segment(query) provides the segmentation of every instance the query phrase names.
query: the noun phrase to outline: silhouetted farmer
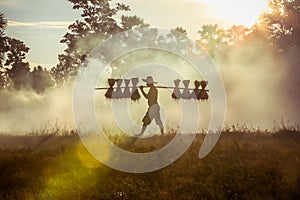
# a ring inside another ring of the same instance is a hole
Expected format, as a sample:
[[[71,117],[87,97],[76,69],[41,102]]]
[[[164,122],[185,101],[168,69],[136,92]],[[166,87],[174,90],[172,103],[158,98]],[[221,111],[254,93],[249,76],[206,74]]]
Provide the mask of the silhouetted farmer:
[[[143,95],[147,100],[148,98],[148,104],[149,106],[147,111],[142,121],[143,121],[143,126],[141,131],[139,135],[142,135],[146,129],[154,118],[156,123],[159,127],[162,135],[163,133],[164,135],[163,124],[160,117],[160,107],[157,100],[158,98],[158,93],[157,88],[153,85],[157,82],[154,82],[152,76],[148,76],[146,79],[142,79],[150,89],[147,95],[143,89],[143,86],[140,86],[140,89]]]

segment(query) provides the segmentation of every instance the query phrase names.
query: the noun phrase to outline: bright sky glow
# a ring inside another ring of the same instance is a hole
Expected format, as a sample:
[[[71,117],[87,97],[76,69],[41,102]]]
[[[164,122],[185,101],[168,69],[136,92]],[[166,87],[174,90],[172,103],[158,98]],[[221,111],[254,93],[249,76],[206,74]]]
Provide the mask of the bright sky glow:
[[[213,15],[217,18],[223,19],[230,22],[234,24],[238,24],[242,25],[249,26],[253,25],[258,19],[259,15],[268,9],[268,0],[194,0],[206,4],[212,9]]]
[[[197,39],[198,35],[197,33],[203,24],[218,24],[222,27],[228,27],[235,24],[250,26],[254,24],[258,17],[267,7],[267,0],[159,0],[113,0],[113,2],[122,2],[130,6],[132,11],[127,14],[140,16],[148,23],[155,27],[168,29],[180,26],[186,28],[190,37]],[[0,0],[0,11],[5,13],[5,15],[9,21],[6,33],[10,36],[17,38],[23,41],[30,47],[30,51],[27,57],[32,66],[38,64],[48,67],[56,65],[58,61],[56,56],[66,48],[65,44],[60,44],[60,40],[67,31],[67,27],[77,19],[81,20],[79,12],[72,9],[72,4],[65,0]]]

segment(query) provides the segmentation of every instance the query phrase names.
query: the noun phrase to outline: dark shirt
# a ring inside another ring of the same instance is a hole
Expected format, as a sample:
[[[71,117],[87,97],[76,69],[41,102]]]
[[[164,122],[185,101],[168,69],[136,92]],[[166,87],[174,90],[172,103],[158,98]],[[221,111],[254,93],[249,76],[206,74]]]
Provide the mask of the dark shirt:
[[[150,85],[150,89],[147,95],[144,91],[142,87],[141,89],[142,93],[147,100],[148,98],[148,103],[149,107],[153,105],[158,104],[157,102],[158,96],[158,92],[156,88],[152,85],[151,87]]]
[[[156,88],[154,87],[150,87],[150,89],[147,96],[148,101],[148,105],[151,106],[159,103],[157,103],[158,96],[158,92]]]

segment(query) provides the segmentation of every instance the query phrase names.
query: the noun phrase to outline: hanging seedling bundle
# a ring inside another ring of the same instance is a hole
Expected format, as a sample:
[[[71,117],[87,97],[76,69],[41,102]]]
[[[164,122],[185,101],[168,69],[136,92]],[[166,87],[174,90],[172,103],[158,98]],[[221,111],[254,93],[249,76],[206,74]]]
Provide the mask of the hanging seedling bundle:
[[[155,85],[156,88],[161,89],[173,89],[171,97],[176,100],[182,99],[187,100],[208,100],[209,97],[208,92],[209,90],[206,89],[208,82],[204,81],[194,80],[194,88],[189,88],[190,80],[185,80],[181,81],[180,79],[174,79],[174,86],[171,87],[167,86],[163,86]],[[138,78],[124,79],[116,79],[110,78],[108,81],[109,88],[95,88],[95,90],[107,90],[104,96],[108,99],[131,99],[132,101],[136,101],[140,99],[140,95],[138,90],[140,86],[138,86],[139,80]],[[179,86],[182,81],[182,87]],[[148,87],[147,85],[142,87]]]

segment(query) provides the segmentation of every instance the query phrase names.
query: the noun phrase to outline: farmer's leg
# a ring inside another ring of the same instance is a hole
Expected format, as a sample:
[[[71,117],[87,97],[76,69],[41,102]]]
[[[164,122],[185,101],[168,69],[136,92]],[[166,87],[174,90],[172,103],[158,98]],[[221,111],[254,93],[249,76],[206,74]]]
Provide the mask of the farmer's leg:
[[[140,135],[144,134],[145,131],[148,125],[144,123],[141,130],[139,134]]]
[[[164,133],[164,129],[163,124],[160,118],[156,119],[158,118],[155,118],[156,124],[159,126],[161,134],[163,135]]]
[[[160,108],[158,104],[156,104],[151,110],[150,116],[154,118],[157,125],[159,126],[161,134],[163,135],[164,133],[164,129],[160,114]]]
[[[145,131],[147,127],[151,122],[152,120],[149,115],[149,108],[145,115],[142,121],[143,121],[143,125],[141,130],[139,134],[140,135],[142,135]]]

